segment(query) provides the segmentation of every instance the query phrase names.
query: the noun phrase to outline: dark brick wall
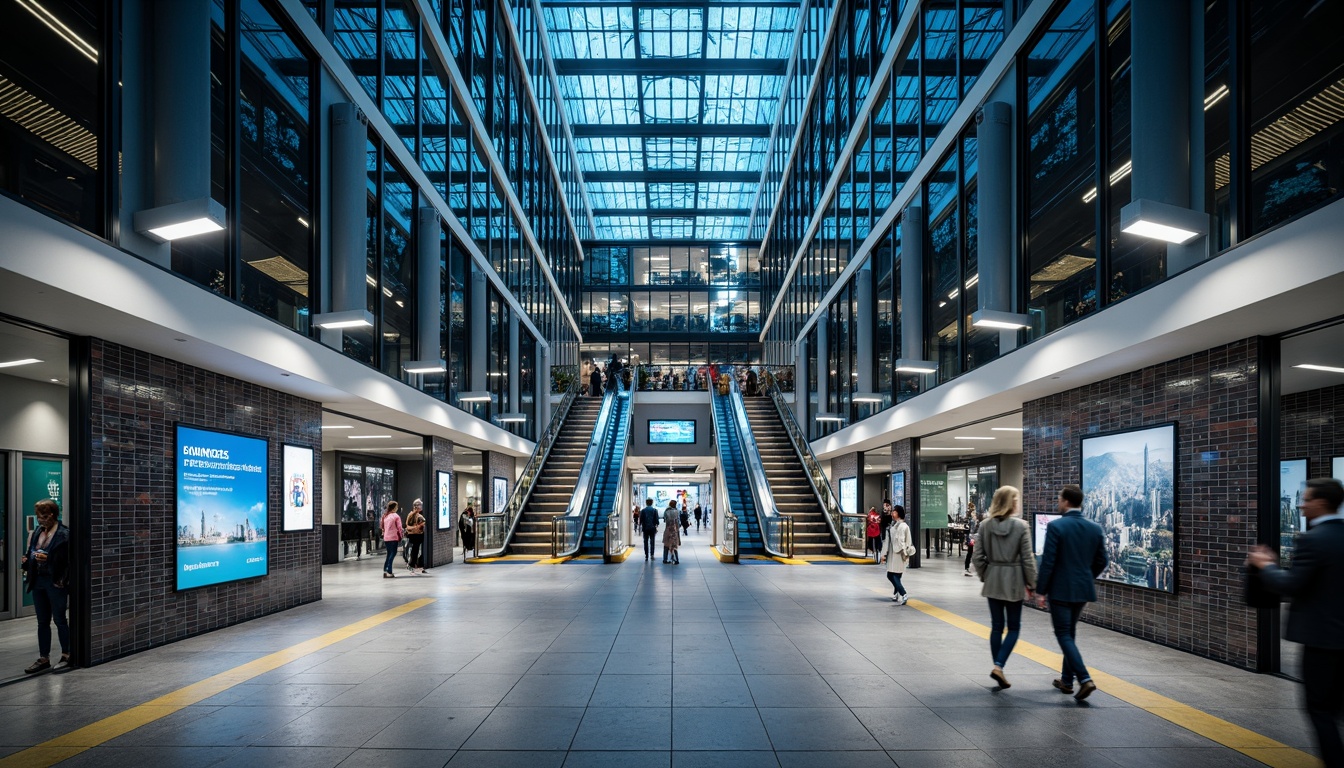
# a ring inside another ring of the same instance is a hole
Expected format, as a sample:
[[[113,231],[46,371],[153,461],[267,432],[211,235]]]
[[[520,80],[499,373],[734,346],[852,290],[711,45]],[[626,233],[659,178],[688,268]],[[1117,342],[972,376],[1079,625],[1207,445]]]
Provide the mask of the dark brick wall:
[[[91,345],[90,539],[91,663],[98,663],[321,599],[320,525],[309,532],[282,532],[282,490],[279,478],[283,443],[312,446],[320,453],[320,404],[95,338]],[[268,520],[269,576],[175,593],[175,422],[263,437],[269,440],[270,508]],[[313,483],[314,509],[322,509],[320,463]]]
[[[1344,456],[1344,385],[1289,394],[1282,397],[1280,454],[1283,459],[1308,458],[1308,478],[1333,477],[1332,458]]]
[[[454,471],[453,443],[444,438],[435,436],[432,440],[432,472],[429,480],[430,498],[425,506],[435,518],[427,528],[431,535],[431,553],[429,567],[435,567],[453,562],[457,530],[457,475]],[[443,530],[438,530],[437,513],[439,501],[437,482],[437,474],[440,470],[451,472],[451,486],[449,502],[451,512],[451,527]]]
[[[1053,511],[1060,485],[1080,482],[1082,436],[1174,421],[1178,423],[1177,532],[1177,594],[1172,594],[1098,581],[1098,602],[1084,613],[1084,621],[1245,668],[1255,668],[1256,648],[1254,613],[1244,607],[1240,565],[1256,537],[1258,406],[1257,340],[1247,339],[1024,404],[1024,517],[1030,520],[1034,511]]]

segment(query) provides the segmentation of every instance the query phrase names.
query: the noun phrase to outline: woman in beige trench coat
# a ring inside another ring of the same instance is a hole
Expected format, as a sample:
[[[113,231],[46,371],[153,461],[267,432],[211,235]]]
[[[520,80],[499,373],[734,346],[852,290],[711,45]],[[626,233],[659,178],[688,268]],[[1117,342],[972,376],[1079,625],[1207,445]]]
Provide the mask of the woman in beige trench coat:
[[[904,605],[909,599],[901,580],[901,576],[905,570],[909,557],[917,551],[912,544],[910,528],[905,521],[906,513],[902,506],[896,505],[893,510],[895,519],[887,532],[881,556],[886,562],[887,577],[894,587],[894,592],[891,599],[899,605]]]
[[[981,595],[988,599],[991,616],[990,646],[994,665],[989,675],[1004,689],[1010,686],[1003,669],[1019,637],[1023,600],[1036,585],[1036,565],[1030,534],[1026,523],[1020,519],[1021,501],[1019,489],[1011,486],[1001,486],[994,494],[987,520],[981,524],[973,559],[974,569],[984,585]]]

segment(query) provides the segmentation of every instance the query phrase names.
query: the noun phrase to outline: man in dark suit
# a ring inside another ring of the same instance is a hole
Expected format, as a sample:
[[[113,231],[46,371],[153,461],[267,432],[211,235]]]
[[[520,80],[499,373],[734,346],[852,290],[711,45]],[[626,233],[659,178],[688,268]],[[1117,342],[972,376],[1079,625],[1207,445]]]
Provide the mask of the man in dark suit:
[[[647,498],[645,507],[640,512],[639,518],[642,531],[646,557],[646,561],[650,560],[654,550],[654,544],[659,518],[658,510],[653,505],[653,498]]]
[[[1298,505],[1308,523],[1308,531],[1296,536],[1290,568],[1279,568],[1275,552],[1264,546],[1254,546],[1247,559],[1263,591],[1289,598],[1291,602],[1286,638],[1303,645],[1302,670],[1305,701],[1309,719],[1315,730],[1319,751],[1327,768],[1344,768],[1344,746],[1337,722],[1344,708],[1344,513],[1344,486],[1336,479],[1314,479],[1309,481]]]
[[[1103,531],[1099,525],[1083,517],[1081,511],[1083,496],[1080,486],[1067,484],[1061,491],[1058,500],[1058,511],[1062,516],[1047,526],[1045,543],[1036,588],[1039,594],[1048,595],[1053,628],[1063,655],[1061,677],[1051,684],[1063,693],[1073,693],[1073,680],[1077,679],[1080,687],[1074,698],[1081,702],[1097,689],[1084,664],[1076,643],[1077,625],[1086,603],[1096,601],[1094,580],[1107,566]]]

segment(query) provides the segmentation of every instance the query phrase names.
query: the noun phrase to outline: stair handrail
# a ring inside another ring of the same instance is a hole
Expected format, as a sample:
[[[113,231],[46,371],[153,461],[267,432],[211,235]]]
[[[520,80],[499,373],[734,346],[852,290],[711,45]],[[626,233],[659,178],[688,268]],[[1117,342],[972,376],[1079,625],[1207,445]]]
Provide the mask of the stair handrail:
[[[815,497],[825,513],[823,517],[837,546],[844,555],[859,558],[867,557],[865,551],[845,546],[845,538],[841,531],[858,529],[861,541],[867,518],[863,514],[847,513],[841,509],[831,490],[826,474],[795,418],[792,409],[788,407],[773,376],[768,372],[762,378],[761,385],[774,403],[794,449],[804,467],[806,475]],[[803,392],[797,396],[806,396]]]
[[[624,515],[623,502],[620,492],[620,481],[625,478],[625,470],[628,465],[633,436],[632,417],[634,400],[633,393],[633,387],[622,392],[622,396],[629,399],[621,418],[624,424],[625,438],[617,484],[611,508],[608,512],[608,532],[612,520],[620,521]],[[608,538],[604,533],[603,544],[604,558],[620,554],[620,551],[612,551],[612,546],[625,546],[623,540],[609,543]],[[620,539],[618,529],[616,538]]]
[[[793,557],[792,546],[792,518],[779,512],[769,492],[769,484],[758,452],[752,449],[753,442],[749,439],[752,433],[735,376],[729,375],[727,383],[728,394],[720,394],[717,387],[711,388],[711,410],[714,420],[715,435],[720,434],[716,410],[713,406],[715,397],[728,397],[727,406],[739,437],[736,449],[747,471],[748,491],[751,495],[762,537],[762,544],[767,553],[773,556],[789,558]]]
[[[473,552],[474,557],[490,557],[502,554],[507,550],[521,517],[520,513],[529,499],[538,477],[572,405],[582,388],[578,378],[576,366],[567,366],[574,374],[568,377],[568,385],[557,407],[553,409],[550,421],[535,445],[534,449],[516,483],[508,503],[502,512],[477,515],[475,526],[477,532]],[[506,531],[499,546],[481,550],[482,533],[495,527]]]
[[[577,553],[582,544],[583,532],[602,460],[604,456],[610,423],[619,397],[628,397],[629,394],[620,378],[616,377],[615,386],[606,391],[587,453],[575,486],[575,491],[564,513],[552,517],[552,557],[570,557]],[[570,529],[577,525],[577,535],[570,536]],[[562,527],[566,528],[562,535],[558,529]]]

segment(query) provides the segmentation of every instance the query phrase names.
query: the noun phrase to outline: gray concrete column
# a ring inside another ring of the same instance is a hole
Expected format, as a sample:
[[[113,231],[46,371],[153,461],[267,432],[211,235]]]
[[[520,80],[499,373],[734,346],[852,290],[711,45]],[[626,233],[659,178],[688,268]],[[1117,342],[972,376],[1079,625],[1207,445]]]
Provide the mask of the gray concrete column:
[[[1190,2],[1169,0],[1133,0],[1131,16],[1131,40],[1144,42],[1133,46],[1131,62],[1131,200],[1145,199],[1184,208],[1191,206],[1191,123]],[[1184,245],[1168,244],[1168,274],[1175,274],[1203,260],[1207,254],[1208,239],[1198,239]]]
[[[521,412],[520,387],[521,374],[520,345],[520,324],[516,313],[511,312],[509,316],[508,335],[508,358],[505,368],[505,374],[507,378],[508,406],[507,411],[514,413]]]
[[[442,225],[436,210],[429,207],[421,207],[419,211],[417,238],[417,322],[418,329],[416,361],[434,361],[444,358],[441,328],[443,321]]]
[[[367,119],[353,103],[332,104],[331,117],[332,124],[330,185],[331,211],[330,224],[331,244],[331,312],[367,309],[367,249],[365,228],[366,214],[366,165]]]
[[[922,207],[911,206],[902,214],[901,237],[901,306],[900,313],[901,335],[901,351],[899,357],[905,359],[924,360],[923,282],[924,225]]]
[[[468,301],[469,305],[468,317],[469,333],[469,370],[470,390],[479,392],[487,389],[488,342],[488,330],[489,324],[486,276],[473,261],[470,265],[471,271],[471,282]]]
[[[874,388],[873,363],[874,338],[876,317],[874,304],[875,300],[871,264],[871,258],[867,258],[855,276],[856,302],[856,336],[855,340],[857,377],[855,381],[858,393],[872,393]]]
[[[808,344],[805,337],[796,341],[795,356],[795,396],[794,401],[796,421],[802,430],[804,435],[809,435],[808,425],[810,396]]]
[[[156,207],[211,196],[211,74],[210,70],[211,4],[208,0],[159,0],[153,4],[153,58],[154,198]]]
[[[816,361],[817,373],[817,413],[826,413],[830,411],[829,402],[830,351],[829,342],[829,308],[822,310],[816,323],[817,337]]]
[[[1005,102],[991,102],[984,105],[977,116],[977,178],[978,214],[977,220],[978,300],[978,309],[1012,312],[1012,107]]]
[[[537,391],[536,397],[537,407],[537,428],[535,434],[539,439],[551,420],[551,350],[549,346],[540,346],[537,353],[537,374],[534,378]]]

